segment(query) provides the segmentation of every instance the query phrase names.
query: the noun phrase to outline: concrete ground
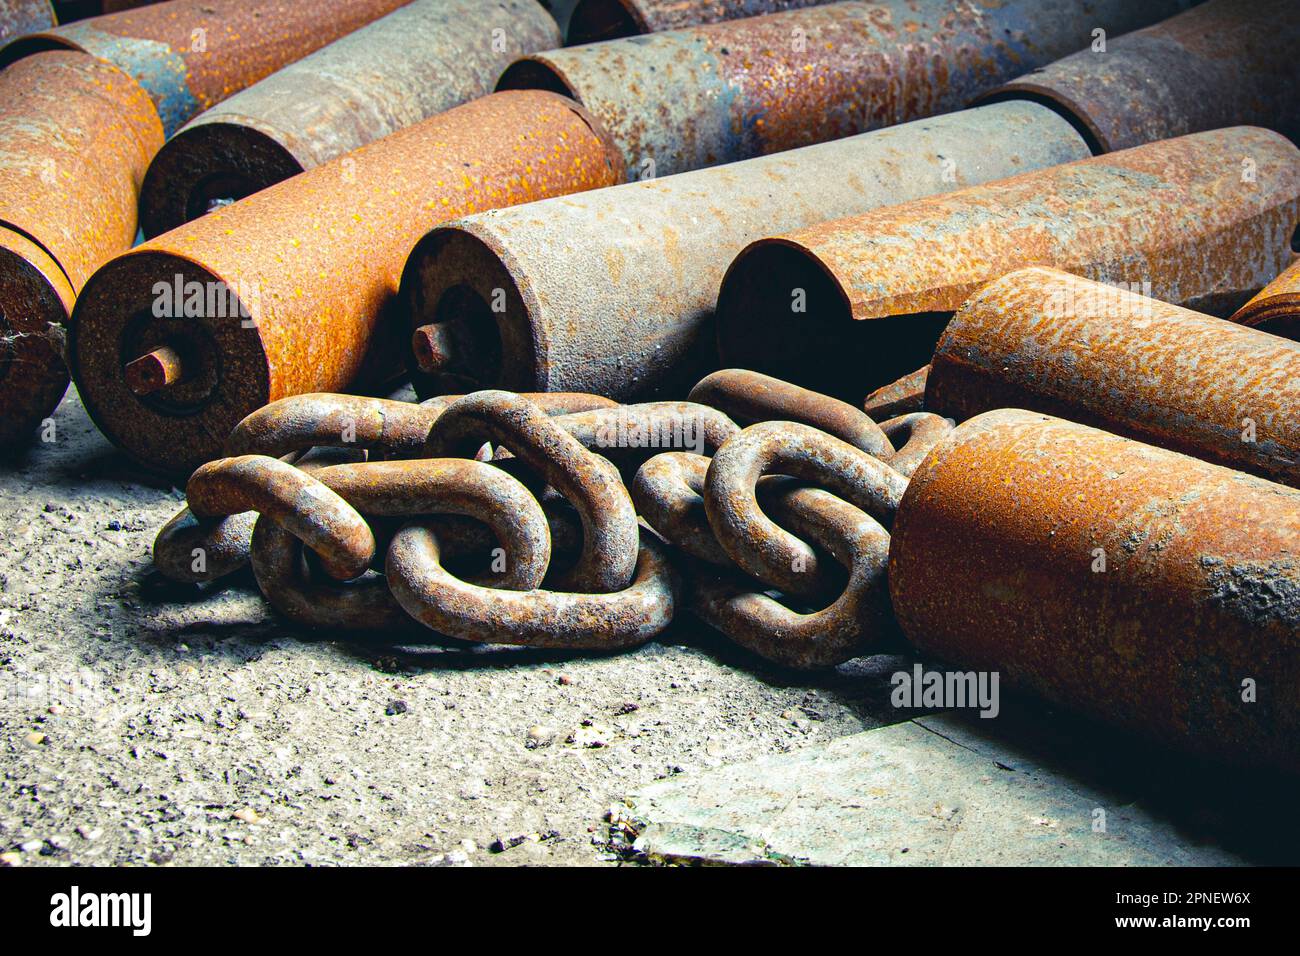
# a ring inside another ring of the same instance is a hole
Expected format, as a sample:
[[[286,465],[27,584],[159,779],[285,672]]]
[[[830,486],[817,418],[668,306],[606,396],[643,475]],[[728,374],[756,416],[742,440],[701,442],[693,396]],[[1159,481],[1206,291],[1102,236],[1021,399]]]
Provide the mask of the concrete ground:
[[[635,858],[615,804],[660,782],[821,745],[907,717],[889,705],[889,675],[909,662],[892,656],[862,659],[820,676],[793,674],[765,665],[704,628],[683,621],[660,641],[618,656],[541,652],[503,647],[406,649],[303,632],[274,618],[248,578],[206,597],[162,582],[150,569],[154,534],[182,503],[181,491],[144,476],[95,431],[74,393],[57,411],[55,438],[0,466],[0,519],[7,530],[0,556],[0,864],[408,864],[479,865],[612,863]],[[1291,855],[1294,845],[1273,839],[1282,820],[1294,831],[1286,795],[1267,787],[1203,812],[1204,786],[1159,772],[1163,804],[1193,802],[1167,815],[1195,823],[1199,845],[1213,845],[1224,816],[1270,829],[1226,842],[1250,859]],[[1113,749],[1094,754],[1097,766],[1151,767],[1145,757],[1116,764]]]

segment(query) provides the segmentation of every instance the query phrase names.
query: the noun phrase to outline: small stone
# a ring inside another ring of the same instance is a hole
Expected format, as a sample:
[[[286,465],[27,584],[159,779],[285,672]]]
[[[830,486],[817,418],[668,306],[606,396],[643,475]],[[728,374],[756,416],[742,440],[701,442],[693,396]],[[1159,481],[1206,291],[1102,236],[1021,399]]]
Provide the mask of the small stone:
[[[65,708],[59,704],[52,704],[48,709],[48,713],[56,716],[61,715],[65,712]]]
[[[615,713],[620,716],[634,713],[640,709],[639,704],[632,702],[625,702],[616,709]]]
[[[46,743],[47,739],[45,734],[37,732],[31,732],[26,735],[24,739],[27,746],[32,747],[38,747]]]
[[[390,701],[386,707],[385,714],[389,716],[393,716],[407,713],[409,709],[407,702],[399,699]]]
[[[463,866],[469,864],[469,859],[467,854],[462,850],[452,850],[446,856],[446,862],[451,865],[456,866]]]
[[[556,684],[563,686],[569,686],[573,684],[573,679],[566,675],[559,675],[556,679]]]
[[[467,854],[472,854],[476,852],[478,848],[474,840],[470,839],[463,839],[459,844],[462,850]]]
[[[555,733],[551,729],[541,725],[536,725],[528,730],[525,746],[529,749],[534,749],[547,746],[554,742]]]
[[[16,867],[21,865],[22,859],[19,853],[12,851],[7,851],[0,854],[0,867]]]
[[[252,824],[259,822],[261,818],[257,812],[251,807],[246,807],[236,811],[233,815],[234,819],[247,823]]]
[[[77,834],[87,841],[93,841],[98,839],[103,833],[102,828],[93,828],[83,825],[79,825],[76,829]]]
[[[25,853],[39,852],[43,848],[45,844],[43,840],[30,840],[19,845],[19,850]]]

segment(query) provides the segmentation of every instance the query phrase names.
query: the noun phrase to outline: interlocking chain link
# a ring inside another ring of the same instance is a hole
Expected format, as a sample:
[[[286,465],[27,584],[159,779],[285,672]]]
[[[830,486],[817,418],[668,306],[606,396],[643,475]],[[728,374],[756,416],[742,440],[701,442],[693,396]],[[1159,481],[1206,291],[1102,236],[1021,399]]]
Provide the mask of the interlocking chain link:
[[[188,506],[162,529],[155,545],[155,564],[167,577],[190,582],[217,580],[250,563],[259,587],[280,614],[300,625],[410,643],[450,639],[574,649],[620,650],[651,639],[668,627],[681,603],[684,567],[691,611],[744,647],[788,667],[825,667],[885,645],[896,635],[886,583],[890,525],[910,475],[953,423],[934,415],[913,411],[879,423],[850,405],[756,373],[729,369],[703,379],[687,401],[626,405],[576,392],[526,395],[494,390],[411,403],[344,395],[305,394],[274,403],[245,418],[226,442],[230,457],[201,466],[187,485]]]

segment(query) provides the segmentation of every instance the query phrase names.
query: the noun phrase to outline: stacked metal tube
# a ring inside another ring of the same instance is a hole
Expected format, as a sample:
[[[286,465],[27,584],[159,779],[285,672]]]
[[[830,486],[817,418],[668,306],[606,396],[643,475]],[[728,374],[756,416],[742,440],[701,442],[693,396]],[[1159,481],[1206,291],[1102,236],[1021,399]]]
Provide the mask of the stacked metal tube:
[[[77,50],[108,61],[136,80],[150,94],[169,137],[193,116],[286,65],[405,4],[409,0],[324,0],[312,4],[283,0],[254,4],[238,0],[169,0],[163,3],[108,14],[20,37],[0,51],[0,67],[37,51],[56,49]]]
[[[441,220],[472,211],[615,184],[624,175],[618,157],[580,106],[553,93],[524,91],[490,95],[424,121],[169,232],[106,265],[89,283],[73,315],[69,351],[75,380],[91,415],[107,435],[145,465],[182,475],[215,456],[234,425],[253,410],[287,395],[380,385],[401,367],[391,312],[400,270],[415,239]]]
[[[836,3],[538,54],[517,62],[504,73],[498,89],[541,88],[571,95],[590,110],[620,147],[633,179],[669,175],[834,139],[956,109],[1023,70],[1077,50],[1100,23],[1120,33],[1186,7],[1178,0],[1133,5],[1125,0],[1012,0],[994,5],[953,4],[945,0],[886,0],[876,3]]]
[[[0,266],[0,450],[16,449],[55,408],[68,386],[68,372],[63,359],[63,332],[74,301],[93,271],[108,259],[129,249],[136,235],[136,205],[139,187],[150,158],[162,143],[162,129],[150,100],[133,80],[114,66],[79,53],[57,51],[35,54],[0,73]]]
[[[486,6],[477,0],[416,0],[275,73],[201,114],[173,136],[151,164],[141,195],[141,229],[151,238],[207,212],[211,207],[237,200],[492,90],[501,71],[519,56],[560,45],[556,24],[535,0],[504,0]]]

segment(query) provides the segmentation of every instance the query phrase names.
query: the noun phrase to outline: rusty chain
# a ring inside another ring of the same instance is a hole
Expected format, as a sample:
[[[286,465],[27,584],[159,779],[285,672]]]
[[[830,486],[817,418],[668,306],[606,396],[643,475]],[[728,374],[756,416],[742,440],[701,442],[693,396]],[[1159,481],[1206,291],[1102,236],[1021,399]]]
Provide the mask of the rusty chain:
[[[729,369],[702,380],[686,401],[628,405],[577,393],[517,394],[498,390],[435,398],[420,404],[344,395],[305,394],[268,405],[242,421],[225,444],[229,457],[199,467],[186,487],[188,505],[159,531],[154,564],[168,578],[188,582],[214,581],[249,565],[267,600],[287,619],[312,628],[385,634],[407,643],[443,639],[613,651],[648,641],[668,627],[681,601],[683,561],[691,611],[744,647],[789,667],[827,666],[879,646],[895,631],[885,581],[891,517],[916,466],[952,423],[917,411],[878,422],[852,406],[757,373]]]

